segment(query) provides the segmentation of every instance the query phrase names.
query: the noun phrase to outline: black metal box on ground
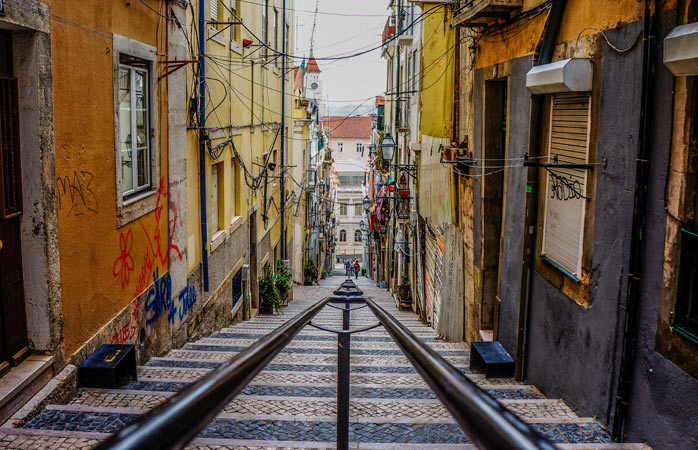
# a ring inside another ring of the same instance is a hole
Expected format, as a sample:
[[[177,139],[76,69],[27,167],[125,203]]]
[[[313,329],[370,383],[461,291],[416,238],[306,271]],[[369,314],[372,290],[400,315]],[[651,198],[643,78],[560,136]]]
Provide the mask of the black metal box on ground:
[[[79,367],[78,372],[79,387],[104,388],[115,388],[127,384],[129,381],[137,379],[137,369],[135,349],[134,345],[130,344],[123,345],[111,344],[103,344]]]
[[[486,378],[508,378],[514,376],[515,367],[515,363],[513,359],[498,341],[491,341],[487,342],[475,342],[471,343],[470,365],[470,370],[475,371],[484,371]]]

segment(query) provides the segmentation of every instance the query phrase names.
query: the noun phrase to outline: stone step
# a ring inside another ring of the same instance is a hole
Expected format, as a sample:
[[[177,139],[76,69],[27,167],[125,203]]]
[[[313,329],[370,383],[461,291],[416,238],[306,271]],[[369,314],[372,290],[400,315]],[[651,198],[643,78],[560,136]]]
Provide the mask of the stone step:
[[[228,360],[228,357],[204,358],[199,359],[180,355],[177,357],[151,358],[145,366],[154,367],[191,368],[208,369],[216,368]],[[266,371],[322,372],[333,373],[337,371],[337,363],[312,363],[308,364],[298,362],[299,357],[291,358],[291,362],[287,363],[273,362],[265,367]],[[350,369],[352,374],[356,373],[373,374],[413,374],[417,373],[413,366],[408,364],[398,365],[383,365],[367,364],[365,361],[360,364],[353,362]],[[455,366],[462,372],[468,375],[469,371],[465,365],[460,366]]]
[[[250,332],[237,332],[223,331],[212,334],[210,337],[214,338],[237,339],[251,339],[258,340],[267,335],[251,329]],[[356,334],[352,336],[352,342],[395,342],[386,332],[376,333],[365,332],[367,333]],[[303,331],[294,338],[294,341],[329,341],[336,342],[336,336],[321,332],[307,332]],[[420,337],[426,344],[437,343],[445,343],[447,341],[439,340],[435,337]]]
[[[235,354],[245,350],[248,346],[227,345],[220,343],[203,344],[195,343],[187,344],[180,350],[211,352],[223,352]],[[319,355],[337,355],[337,347],[335,343],[334,347],[319,348],[314,346],[308,347],[288,346],[281,350],[280,354]],[[398,348],[381,348],[367,349],[352,345],[350,350],[352,356],[404,356],[404,353]],[[439,349],[439,354],[444,357],[453,356],[468,357],[469,352],[462,349]]]
[[[334,442],[336,426],[335,421],[307,420],[238,420],[232,415],[222,413],[201,432],[200,437],[206,438],[225,439],[239,438],[272,441],[284,440],[322,442],[329,443]],[[39,429],[61,431],[68,429],[71,431],[113,433],[146,411],[142,409],[102,408],[71,405],[53,405],[46,408],[41,414],[25,425],[24,429]],[[363,442],[391,444],[414,443],[447,444],[468,443],[469,440],[459,426],[453,423],[428,423],[364,422],[350,421],[350,440]],[[606,443],[611,441],[609,435],[599,424],[592,421],[576,422],[547,421],[530,423],[532,427],[548,437],[551,441],[561,443]]]
[[[238,354],[224,351],[200,350],[173,350],[167,353],[166,357],[170,359],[226,361]],[[353,355],[349,357],[351,365],[367,365],[376,367],[393,366],[401,366],[412,367],[409,361],[404,355],[378,356]],[[337,364],[337,354],[317,355],[305,355],[281,353],[272,360],[272,364]],[[444,358],[453,365],[467,367],[470,359],[466,356],[445,356]]]
[[[194,342],[191,344],[202,345],[223,345],[247,347],[258,341],[255,339],[232,339],[207,337]],[[287,345],[288,348],[328,348],[337,349],[337,344],[336,339],[334,341],[330,340],[326,341],[298,341],[294,340]],[[399,349],[399,346],[393,342],[384,342],[352,341],[351,346],[352,351],[355,349]],[[461,350],[469,354],[469,347],[462,343],[457,343],[435,342],[427,345],[438,352],[442,350]]]
[[[289,384],[275,383],[266,384],[254,381],[244,388],[241,395],[257,395],[286,397],[313,397],[336,398],[336,384],[332,383]],[[351,398],[411,399],[437,399],[432,390],[425,385],[404,385],[398,386],[362,384],[352,383],[351,388]],[[521,385],[488,385],[483,384],[482,388],[492,397],[498,399],[541,399],[545,397],[534,386]],[[177,381],[161,379],[142,379],[130,383],[121,389],[131,392],[141,391],[150,392],[177,392],[189,385],[190,381]]]
[[[337,373],[318,372],[268,371],[264,370],[254,378],[254,382],[261,383],[300,384],[307,383],[336,384],[337,378]],[[148,379],[155,379],[181,381],[194,381],[208,374],[210,369],[173,368],[146,366],[139,366],[138,371],[139,380]],[[426,386],[421,376],[415,373],[409,374],[366,374],[352,373],[350,383],[393,386],[411,385]],[[513,385],[519,386],[524,384],[510,378],[486,379],[483,374],[467,374],[468,378],[480,385],[486,386]]]
[[[109,434],[68,431],[54,431],[30,429],[0,429],[0,449],[36,449],[83,450],[93,447],[100,441],[105,439]],[[286,441],[270,441],[227,439],[214,439],[198,438],[185,448],[191,450],[224,450],[233,449],[260,450],[277,448],[282,449],[335,449],[334,443]],[[559,450],[652,450],[644,444],[558,444]],[[478,450],[473,444],[400,444],[398,448],[408,450],[428,449],[441,450]],[[352,442],[350,448],[354,449],[377,450],[395,449],[395,445],[387,444],[376,444],[356,443]]]
[[[336,399],[326,397],[287,397],[256,395],[241,395],[223,409],[225,413],[238,415],[236,418],[274,420],[286,415],[285,420],[295,420],[299,417],[318,417],[331,418],[336,416]],[[438,419],[443,422],[452,422],[451,416],[438,399],[401,399],[352,398],[350,405],[350,417],[359,421],[388,421],[427,422]],[[108,408],[151,409],[163,402],[175,393],[169,392],[82,389],[69,405]],[[541,423],[546,420],[571,421],[580,423],[594,421],[590,419],[580,419],[562,400],[538,399],[503,399],[499,401],[511,411],[524,419]]]

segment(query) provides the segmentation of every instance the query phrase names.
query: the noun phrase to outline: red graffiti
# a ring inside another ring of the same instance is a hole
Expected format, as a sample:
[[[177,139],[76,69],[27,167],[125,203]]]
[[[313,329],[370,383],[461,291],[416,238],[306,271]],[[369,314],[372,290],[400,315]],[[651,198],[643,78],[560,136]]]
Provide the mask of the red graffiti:
[[[164,205],[168,198],[168,194],[165,187],[165,180],[162,176],[160,183],[155,211],[155,227],[152,235],[144,225],[140,224],[143,232],[148,242],[143,260],[143,264],[140,270],[138,282],[136,288],[136,295],[140,295],[150,283],[150,276],[156,264],[164,265],[167,261],[171,251],[174,251],[179,259],[182,260],[182,255],[180,249],[168,239],[166,252],[162,250],[163,245],[160,227]],[[171,237],[176,233],[177,225],[183,223],[179,213],[179,209],[175,203],[170,201],[168,203],[173,212],[174,216]]]
[[[133,238],[132,231],[129,229],[125,236],[123,232],[120,235],[119,240],[120,254],[114,262],[113,267],[113,276],[120,279],[120,282],[122,289],[129,283],[130,278],[130,274],[134,269],[134,262],[131,253],[133,245]]]
[[[124,344],[129,343],[134,338],[134,345],[138,342],[139,334],[140,315],[141,303],[142,305],[141,299],[136,299],[133,305],[133,309],[126,324],[112,336],[112,343],[117,344]]]

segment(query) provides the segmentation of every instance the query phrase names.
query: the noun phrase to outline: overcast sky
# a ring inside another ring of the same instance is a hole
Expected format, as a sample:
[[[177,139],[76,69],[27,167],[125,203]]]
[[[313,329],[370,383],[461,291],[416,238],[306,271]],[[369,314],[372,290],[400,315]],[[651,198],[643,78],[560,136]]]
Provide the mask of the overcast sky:
[[[324,92],[330,101],[343,100],[360,100],[377,95],[382,95],[385,89],[386,63],[380,56],[380,49],[361,56],[337,61],[324,61],[318,58],[324,57],[350,54],[380,46],[384,26],[389,12],[387,8],[389,0],[319,0],[319,11],[315,35],[314,55],[318,60],[324,87]],[[295,0],[295,10],[297,25],[296,54],[308,56],[309,52],[316,0]]]

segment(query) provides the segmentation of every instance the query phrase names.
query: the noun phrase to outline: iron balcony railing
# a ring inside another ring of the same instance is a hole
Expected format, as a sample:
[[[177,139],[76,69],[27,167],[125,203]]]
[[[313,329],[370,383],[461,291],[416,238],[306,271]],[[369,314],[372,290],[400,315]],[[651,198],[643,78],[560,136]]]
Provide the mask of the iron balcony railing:
[[[364,296],[351,280],[346,280],[332,296],[325,298],[273,331],[217,369],[111,436],[96,448],[115,450],[153,450],[183,448],[199,434],[252,380],[307,325],[338,335],[337,432],[337,449],[346,450],[349,444],[350,353],[351,335],[383,326],[468,436],[481,448],[497,450],[518,449],[538,449],[551,450],[556,448],[532,428],[508,410],[417,337],[369,297]],[[333,330],[313,324],[312,319],[326,306],[342,310],[342,330]],[[351,311],[368,306],[379,322],[363,329],[350,329]]]

